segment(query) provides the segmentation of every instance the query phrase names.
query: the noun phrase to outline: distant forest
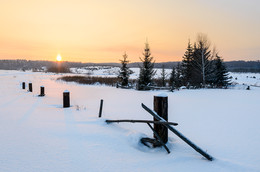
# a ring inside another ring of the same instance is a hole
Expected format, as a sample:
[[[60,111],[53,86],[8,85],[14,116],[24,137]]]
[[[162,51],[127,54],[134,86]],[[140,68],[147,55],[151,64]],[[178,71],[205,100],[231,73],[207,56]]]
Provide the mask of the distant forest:
[[[55,65],[58,62],[48,61],[41,61],[21,60],[0,60],[0,69],[5,70],[27,70],[42,71]],[[260,73],[260,62],[259,60],[257,61],[232,61],[224,62],[226,66],[228,71],[233,72],[251,72]],[[66,67],[70,68],[75,67],[98,66],[112,66],[119,67],[122,65],[119,63],[91,63],[71,62],[62,62]],[[160,68],[164,65],[165,68],[172,69],[173,66],[177,66],[178,63],[181,63],[179,62],[164,62],[162,63],[155,63],[154,66],[156,68]],[[133,63],[129,63],[128,66],[131,67],[139,67],[140,64],[141,66],[141,62],[137,62]]]

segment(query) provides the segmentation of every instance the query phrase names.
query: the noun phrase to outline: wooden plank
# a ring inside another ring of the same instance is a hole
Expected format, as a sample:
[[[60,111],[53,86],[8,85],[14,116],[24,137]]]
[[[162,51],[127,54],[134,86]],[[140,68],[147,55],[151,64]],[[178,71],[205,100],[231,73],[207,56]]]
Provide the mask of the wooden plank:
[[[170,152],[167,146],[166,147],[166,143],[164,143],[162,139],[154,129],[149,123],[147,123],[148,125],[151,129],[156,137],[165,149],[168,153],[169,155]]]
[[[120,120],[107,120],[104,122],[111,123],[115,122],[118,123],[123,122],[138,123],[146,123],[161,124],[165,124],[177,126],[179,124],[177,123],[172,122],[158,121],[143,120],[133,120],[124,119]]]
[[[174,128],[171,126],[167,124],[162,124],[165,126],[175,134],[179,137],[186,143],[199,153],[207,159],[211,161],[213,160],[213,157],[208,154],[200,148],[197,146],[187,138]],[[158,120],[166,122],[165,120],[156,114],[157,113],[153,111],[146,106],[143,103],[141,104],[143,108]]]

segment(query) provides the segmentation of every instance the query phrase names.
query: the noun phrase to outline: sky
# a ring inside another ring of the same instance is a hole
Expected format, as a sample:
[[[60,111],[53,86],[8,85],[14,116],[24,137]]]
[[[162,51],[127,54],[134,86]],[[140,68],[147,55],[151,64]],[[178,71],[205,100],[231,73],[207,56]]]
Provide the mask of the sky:
[[[151,50],[152,55],[157,62],[176,61],[180,61],[186,49],[189,38],[193,44],[196,40],[196,34],[201,33],[207,34],[210,40],[212,45],[217,48],[219,55],[223,57],[225,61],[238,60],[260,60],[260,0],[159,0],[61,0],[0,0],[0,59],[54,60],[59,53],[65,61],[90,62],[118,62],[126,51],[131,62],[138,62],[142,54],[146,40],[148,40]]]

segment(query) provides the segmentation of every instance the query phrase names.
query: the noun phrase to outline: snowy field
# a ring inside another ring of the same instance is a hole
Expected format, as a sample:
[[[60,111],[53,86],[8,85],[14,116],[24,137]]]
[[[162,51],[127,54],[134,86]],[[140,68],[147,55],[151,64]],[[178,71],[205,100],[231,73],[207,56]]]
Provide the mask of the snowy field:
[[[215,89],[183,90],[172,92],[163,92],[168,95],[169,105],[169,121],[180,123],[175,128],[204,150],[214,157],[214,161],[208,161],[171,132],[169,132],[169,141],[167,145],[172,153],[168,155],[163,148],[150,149],[142,145],[139,141],[141,137],[152,137],[153,135],[147,125],[126,123],[114,124],[106,124],[104,119],[154,119],[140,107],[142,102],[149,107],[153,107],[153,96],[161,93],[161,91],[142,91],[119,89],[113,87],[80,85],[73,83],[67,83],[55,80],[61,76],[44,73],[39,73],[1,70],[0,75],[0,172],[30,172],[53,171],[58,172],[71,171],[75,172],[96,171],[141,171],[182,171],[203,171],[207,172],[232,171],[240,172],[251,171],[260,171],[260,110],[259,106],[260,92],[260,74],[244,74],[232,73],[233,81],[239,84],[231,89]],[[71,108],[62,109],[62,94],[64,90],[69,90],[71,95]],[[33,93],[20,89],[23,81],[33,83]],[[100,99],[104,99],[103,118],[98,118]],[[41,85],[45,86],[46,97],[38,97]],[[246,90],[246,85],[253,85],[250,90]]]
[[[90,67],[76,68],[71,68],[71,72],[75,74],[82,74],[91,76],[108,77],[117,77],[119,73],[120,68],[118,67],[100,66],[88,66]],[[131,69],[133,73],[130,75],[130,79],[134,79],[138,78],[139,74],[139,68],[129,68]],[[155,74],[155,78],[161,77],[161,73],[162,69],[156,69],[153,71],[157,72]],[[171,70],[172,69],[165,69],[165,71],[170,77]]]

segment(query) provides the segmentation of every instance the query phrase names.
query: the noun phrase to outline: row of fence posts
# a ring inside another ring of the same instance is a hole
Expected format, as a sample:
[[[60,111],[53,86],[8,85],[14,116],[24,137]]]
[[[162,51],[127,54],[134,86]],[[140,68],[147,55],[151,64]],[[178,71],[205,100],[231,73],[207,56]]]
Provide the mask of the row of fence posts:
[[[161,117],[168,121],[168,97],[162,96],[154,96],[154,111]],[[164,143],[167,143],[168,139],[168,130],[165,126],[158,124],[154,124],[154,128],[155,130],[159,135],[162,139]],[[63,93],[63,108],[69,108],[70,106],[70,92],[67,90],[66,89]],[[102,116],[103,103],[104,101],[102,98],[100,102],[99,114],[99,118],[103,117]],[[41,86],[40,89],[40,95],[38,96],[45,96],[45,93],[44,86]],[[28,90],[29,92],[33,92],[32,82],[28,84],[29,89]],[[22,82],[22,89],[25,89],[26,85],[25,82]],[[155,119],[154,117],[154,121],[158,121]],[[154,138],[156,137],[155,135]]]
[[[69,108],[70,106],[70,92],[67,90],[66,89],[63,93],[63,108]],[[102,115],[103,103],[103,99],[101,99],[99,113],[99,119]],[[45,96],[45,91],[44,86],[40,86],[40,95],[37,96]],[[28,83],[28,89],[29,87],[28,91],[30,92],[34,92],[33,91],[32,83]],[[26,83],[24,82],[22,82],[22,89],[25,89],[26,87]]]
[[[162,96],[154,96],[154,111],[157,112],[158,115],[168,121],[168,97]],[[155,130],[159,135],[162,139],[164,143],[167,143],[168,139],[168,130],[165,126],[158,124],[154,124],[154,128]],[[70,106],[70,92],[67,90],[66,89],[63,93],[63,108],[69,108]],[[103,102],[104,102],[102,98],[100,102],[99,114],[99,118],[102,117]],[[40,95],[38,96],[45,96],[44,86],[41,86],[40,89]],[[28,92],[33,92],[32,83],[30,83],[28,84],[29,88]],[[23,82],[22,85],[22,89],[25,89],[25,82]],[[155,118],[154,121],[157,121]]]
[[[38,96],[45,96],[45,91],[44,86],[40,86],[40,95]],[[33,92],[33,90],[32,83],[28,83],[28,90],[29,92]],[[22,82],[22,89],[25,89],[26,87],[26,86],[25,82]]]
[[[28,83],[28,90],[29,92],[33,92],[32,83]],[[26,87],[26,86],[25,82],[22,82],[22,89],[25,89]]]
[[[162,96],[154,96],[154,111],[161,117],[167,121],[168,121],[168,97]],[[154,128],[155,130],[159,135],[162,139],[164,143],[167,143],[168,139],[168,130],[165,126],[158,124],[154,124]],[[63,108],[69,108],[70,106],[70,92],[67,90],[66,89],[63,93]],[[102,98],[100,102],[99,114],[99,118],[103,117],[102,116],[103,103],[104,101]],[[41,86],[40,89],[40,95],[38,96],[45,96],[44,86]],[[28,84],[29,90],[27,91],[32,92],[33,92],[32,83],[30,83]],[[22,82],[22,89],[25,89],[25,82]],[[154,121],[158,121],[155,119],[154,117]],[[156,137],[155,135],[154,138]]]

